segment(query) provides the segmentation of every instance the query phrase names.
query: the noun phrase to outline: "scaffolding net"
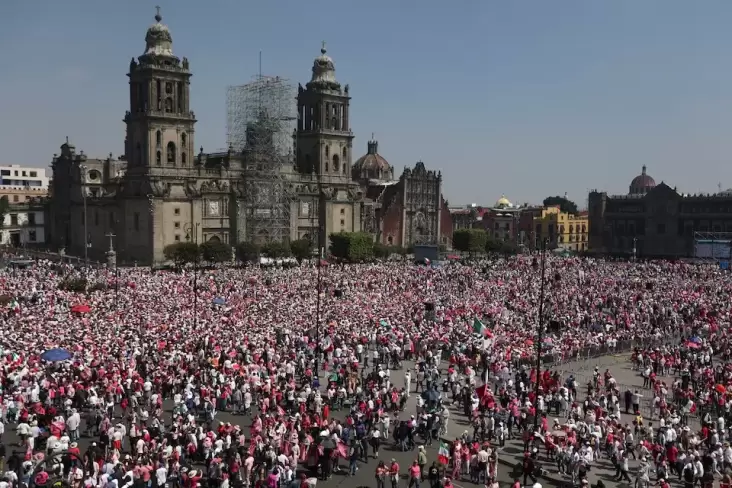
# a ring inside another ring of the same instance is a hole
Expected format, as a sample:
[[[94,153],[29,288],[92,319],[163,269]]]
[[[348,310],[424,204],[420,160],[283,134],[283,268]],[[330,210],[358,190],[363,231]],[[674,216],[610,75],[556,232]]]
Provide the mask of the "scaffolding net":
[[[697,259],[724,262],[729,262],[732,251],[732,233],[728,232],[694,232],[694,257]]]
[[[270,242],[282,242],[290,239],[290,208],[294,197],[288,183],[288,166],[293,165],[293,133],[296,111],[294,86],[281,77],[257,76],[255,80],[245,85],[229,87],[227,91],[227,142],[233,150],[242,154],[244,167],[243,178],[244,182],[245,227],[246,239],[261,245]]]

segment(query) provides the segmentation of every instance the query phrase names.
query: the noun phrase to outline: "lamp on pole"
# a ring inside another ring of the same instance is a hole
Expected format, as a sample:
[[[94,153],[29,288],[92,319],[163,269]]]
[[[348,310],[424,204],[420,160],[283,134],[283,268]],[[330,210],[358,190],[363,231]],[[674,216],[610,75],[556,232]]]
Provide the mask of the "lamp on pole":
[[[198,289],[197,284],[198,266],[198,249],[196,249],[193,265],[194,276],[193,280],[194,298],[193,310],[194,330],[197,326],[197,305]],[[192,240],[194,244],[198,245],[198,230],[201,223],[189,223],[184,226],[184,230],[186,233],[186,239],[189,243]],[[194,236],[190,236],[192,232]]]
[[[541,381],[541,369],[542,347],[542,343],[544,339],[544,310],[545,288],[546,255],[547,239],[541,240],[540,287],[540,292],[538,318],[537,348],[536,371],[535,395],[534,402],[535,407],[534,424],[534,431],[538,430],[539,421],[538,400]]]
[[[118,310],[119,280],[119,271],[117,263],[116,254],[113,244],[113,239],[117,236],[110,230],[105,236],[109,238],[109,249],[107,253],[108,261],[108,265],[111,265],[113,260],[114,267],[115,283],[115,309]]]
[[[88,250],[89,246],[88,231],[87,204],[86,172],[87,166],[83,164],[79,165],[80,175],[80,182],[82,191],[83,203],[83,216],[84,238],[84,256],[85,266],[88,266]]]

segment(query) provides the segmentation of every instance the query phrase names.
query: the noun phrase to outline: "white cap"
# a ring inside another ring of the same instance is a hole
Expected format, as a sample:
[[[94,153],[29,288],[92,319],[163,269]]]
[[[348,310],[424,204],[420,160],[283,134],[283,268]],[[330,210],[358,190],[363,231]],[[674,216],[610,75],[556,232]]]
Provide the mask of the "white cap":
[[[540,483],[536,483],[531,487],[534,488],[542,488],[542,485]]]

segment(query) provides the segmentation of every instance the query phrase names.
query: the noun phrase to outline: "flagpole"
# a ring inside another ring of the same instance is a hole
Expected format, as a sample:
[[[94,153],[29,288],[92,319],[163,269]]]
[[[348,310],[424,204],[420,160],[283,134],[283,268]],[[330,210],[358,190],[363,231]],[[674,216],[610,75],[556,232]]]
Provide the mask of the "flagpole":
[[[546,240],[542,240],[541,257],[540,290],[537,344],[536,379],[534,405],[535,409],[534,422],[534,433],[538,428],[539,416],[538,405],[538,401],[541,379],[541,361],[544,323],[544,315],[543,311],[545,296],[545,280],[546,258]]]

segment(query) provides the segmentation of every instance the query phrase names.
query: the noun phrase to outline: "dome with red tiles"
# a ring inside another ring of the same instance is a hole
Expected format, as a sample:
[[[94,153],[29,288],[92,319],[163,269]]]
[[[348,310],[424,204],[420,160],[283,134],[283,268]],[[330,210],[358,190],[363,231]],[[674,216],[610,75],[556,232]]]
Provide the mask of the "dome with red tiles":
[[[655,188],[656,184],[654,179],[646,173],[647,169],[644,164],[642,168],[642,173],[634,178],[630,184],[629,191],[630,195],[640,195],[648,193],[651,189]]]
[[[391,166],[385,158],[378,154],[378,142],[372,138],[367,145],[367,153],[356,161],[352,167],[352,175],[355,180],[373,179],[389,181],[393,179],[393,170]]]

